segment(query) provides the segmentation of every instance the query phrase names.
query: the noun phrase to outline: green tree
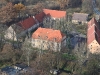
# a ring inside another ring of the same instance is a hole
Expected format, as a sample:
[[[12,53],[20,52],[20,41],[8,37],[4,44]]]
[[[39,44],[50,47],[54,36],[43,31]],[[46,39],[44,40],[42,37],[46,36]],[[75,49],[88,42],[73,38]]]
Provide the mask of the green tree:
[[[92,2],[91,1],[93,0],[83,0],[82,5],[82,11],[80,12],[88,13],[92,13],[93,12],[92,9]]]

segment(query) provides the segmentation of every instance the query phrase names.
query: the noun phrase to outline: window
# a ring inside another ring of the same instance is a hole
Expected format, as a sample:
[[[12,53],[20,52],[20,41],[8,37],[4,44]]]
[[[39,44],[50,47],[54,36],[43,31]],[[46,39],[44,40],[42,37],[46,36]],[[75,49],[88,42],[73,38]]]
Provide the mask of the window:
[[[50,48],[48,44],[47,48],[49,49]]]
[[[36,40],[37,42],[39,41],[37,40]]]
[[[54,38],[54,42],[55,41],[58,39]]]
[[[38,38],[40,38],[40,35],[38,35]]]
[[[33,46],[35,46],[35,43],[33,43]]]
[[[47,40],[48,36],[46,36],[46,38]]]
[[[45,43],[45,41],[42,42]]]
[[[52,41],[51,46],[53,49],[54,47],[54,43]]]
[[[58,49],[59,48],[59,44],[57,44]]]
[[[59,44],[57,44],[57,48],[59,49]]]
[[[35,39],[32,39],[32,42],[35,42]]]
[[[44,45],[41,47],[44,48]]]

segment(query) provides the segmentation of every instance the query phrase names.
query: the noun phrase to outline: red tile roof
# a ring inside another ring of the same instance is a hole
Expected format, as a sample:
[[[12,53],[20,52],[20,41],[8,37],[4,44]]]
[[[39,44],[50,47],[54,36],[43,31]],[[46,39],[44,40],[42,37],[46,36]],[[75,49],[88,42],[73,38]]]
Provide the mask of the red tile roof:
[[[95,18],[92,18],[88,23],[88,27],[89,29],[91,25],[92,26],[94,23],[97,27],[98,25],[98,24]]]
[[[87,38],[88,45],[92,43],[91,42],[95,40],[99,43],[100,43],[100,31],[98,23],[95,19],[96,18],[92,18],[88,23]]]
[[[95,32],[90,35],[92,36],[87,36],[87,44],[89,45],[90,44],[95,40],[96,40],[95,36]]]
[[[40,22],[42,22],[45,16],[46,16],[44,12],[42,12],[36,15],[35,16],[36,19]]]
[[[25,30],[31,27],[35,24],[36,24],[36,22],[33,17],[30,17],[26,19],[20,22],[20,23],[24,30],[25,28]]]
[[[43,11],[46,15],[56,18],[61,18],[66,17],[66,11],[53,10],[47,9],[43,9]]]
[[[93,34],[95,31],[95,25],[92,26],[88,29],[87,34],[88,36],[92,36],[90,35]]]
[[[39,27],[41,28],[39,28],[33,33],[32,38],[37,39],[49,40],[50,41],[61,42],[63,38],[65,35],[66,34],[61,33],[61,31],[60,30],[56,30],[44,28]]]
[[[55,18],[61,18],[66,16],[66,12],[64,11],[51,10],[47,9],[43,9],[43,12],[39,13],[40,14],[35,15],[35,19],[32,17],[26,19],[20,22],[19,22],[23,29],[27,29],[31,27],[35,24],[36,24],[36,19],[38,22],[42,22],[45,16],[48,15]]]

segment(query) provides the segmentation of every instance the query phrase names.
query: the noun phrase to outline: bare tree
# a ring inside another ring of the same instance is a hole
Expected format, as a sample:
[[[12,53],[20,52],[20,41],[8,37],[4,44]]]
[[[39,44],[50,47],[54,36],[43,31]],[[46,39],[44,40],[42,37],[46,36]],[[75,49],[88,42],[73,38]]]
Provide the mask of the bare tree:
[[[15,18],[16,17],[16,13],[12,3],[8,3],[7,5],[2,7],[0,11],[0,19],[1,21],[0,22],[5,23],[12,21],[14,17]]]
[[[32,51],[31,42],[31,37],[30,40],[27,36],[25,40],[23,43],[22,47],[23,53],[20,59],[24,61],[26,61],[28,66],[30,65],[31,54],[33,50]]]
[[[60,8],[60,9],[64,9],[68,4],[69,0],[57,0],[58,4],[59,2]]]
[[[43,8],[44,8],[44,3],[43,2],[39,2],[36,4],[35,5],[26,6],[26,9],[27,9],[26,11],[28,12],[28,14],[30,14],[30,15],[35,15],[43,11]],[[28,10],[28,11],[27,10]]]
[[[88,53],[87,44],[83,42],[84,43],[78,43],[73,51],[76,56],[78,57],[78,61],[81,66],[88,58],[86,57],[88,57],[87,55]]]
[[[12,57],[13,59],[14,53],[12,49],[12,45],[10,44],[5,44],[3,48],[1,53],[0,54],[0,60],[2,61],[6,61],[10,60],[11,62]]]
[[[48,75],[51,68],[52,70],[53,68],[56,64],[56,57],[54,53],[53,55],[51,51],[47,53],[43,53],[40,59],[38,55],[36,59],[35,60],[34,62],[33,60],[32,66],[33,64],[33,68],[34,66],[36,70],[40,70],[42,75],[43,72],[43,74],[47,74]],[[39,60],[40,60],[40,61],[39,62]],[[39,63],[39,64],[38,65],[38,63]]]
[[[1,51],[3,47],[6,42],[4,35],[5,35],[5,31],[8,27],[6,25],[0,24],[0,49]]]

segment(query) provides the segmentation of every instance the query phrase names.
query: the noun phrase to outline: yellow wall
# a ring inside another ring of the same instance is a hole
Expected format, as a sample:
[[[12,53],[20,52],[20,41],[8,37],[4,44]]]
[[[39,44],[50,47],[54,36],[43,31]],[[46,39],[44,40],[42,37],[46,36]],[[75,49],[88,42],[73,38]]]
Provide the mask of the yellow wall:
[[[90,44],[88,45],[89,51],[94,54],[96,54],[100,53],[100,46],[96,40],[95,40]]]
[[[61,42],[58,43],[54,41],[50,41],[38,39],[32,39],[32,47],[34,47],[44,50],[52,50],[56,52],[56,51],[60,51],[62,47],[66,46],[66,39],[65,38],[67,37],[64,37]]]

